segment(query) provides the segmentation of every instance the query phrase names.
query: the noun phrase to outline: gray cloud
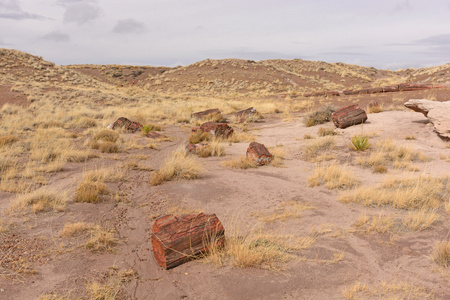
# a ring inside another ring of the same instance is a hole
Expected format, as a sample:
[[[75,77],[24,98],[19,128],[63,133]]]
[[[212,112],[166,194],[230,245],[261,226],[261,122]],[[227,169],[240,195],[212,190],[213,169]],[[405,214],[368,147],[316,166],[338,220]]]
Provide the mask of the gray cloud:
[[[42,39],[57,42],[67,42],[70,40],[70,36],[57,31],[53,31],[43,36]]]
[[[2,2],[0,2],[0,18],[7,19],[21,20],[26,19],[44,19],[44,17],[40,15],[34,14],[27,12],[23,11],[18,0],[2,0]]]
[[[123,20],[119,20],[113,29],[113,32],[118,33],[140,33],[144,31],[145,31],[145,24],[141,22],[137,21],[133,19],[127,19]]]
[[[64,21],[68,23],[77,23],[80,25],[94,20],[100,17],[100,12],[101,12],[100,8],[95,5],[79,1],[76,2],[76,3],[68,5],[64,14]],[[69,3],[69,0],[64,2]]]
[[[450,34],[442,34],[440,35],[430,36],[430,37],[416,41],[417,44],[427,45],[442,46],[450,46]]]
[[[406,1],[399,2],[394,8],[394,12],[411,11],[413,10],[413,8],[410,3],[409,0],[404,0]]]

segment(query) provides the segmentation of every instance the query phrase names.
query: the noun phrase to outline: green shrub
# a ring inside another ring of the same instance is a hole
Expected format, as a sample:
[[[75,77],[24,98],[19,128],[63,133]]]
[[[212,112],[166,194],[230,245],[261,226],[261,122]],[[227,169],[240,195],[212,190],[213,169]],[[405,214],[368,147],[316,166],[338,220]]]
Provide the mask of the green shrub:
[[[351,148],[357,151],[363,151],[369,147],[370,147],[369,138],[365,136],[353,136],[351,140]]]

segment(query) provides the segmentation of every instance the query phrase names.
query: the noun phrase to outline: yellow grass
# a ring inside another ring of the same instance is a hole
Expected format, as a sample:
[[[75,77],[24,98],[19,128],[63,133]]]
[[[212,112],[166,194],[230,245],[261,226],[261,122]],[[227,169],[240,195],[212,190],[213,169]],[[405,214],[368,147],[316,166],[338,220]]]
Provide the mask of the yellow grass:
[[[20,195],[13,199],[10,207],[13,212],[24,212],[29,209],[34,213],[42,212],[55,211],[64,211],[66,204],[66,195],[60,192],[45,190],[39,190],[26,194]]]
[[[310,140],[309,141],[305,143],[304,152],[305,156],[309,159],[312,159],[325,152],[329,152],[332,148],[333,149],[336,142],[335,137],[331,136],[324,136],[326,137],[321,137],[316,139]]]
[[[396,282],[383,282],[377,285],[371,285],[359,282],[359,281],[345,287],[342,291],[344,298],[349,300],[370,299],[435,299],[433,293],[427,290],[425,287],[413,285],[406,282],[394,283]]]
[[[82,222],[77,222],[75,223],[66,223],[63,228],[61,232],[61,235],[65,237],[70,237],[82,234],[89,231],[94,229],[95,228],[93,224]]]
[[[295,201],[287,201],[282,203],[279,207],[269,214],[260,212],[252,215],[257,217],[259,221],[270,223],[277,221],[285,221],[289,219],[295,219],[301,217],[303,211],[308,210],[312,210],[316,208],[307,204]]]
[[[89,296],[89,299],[96,300],[117,300],[121,287],[120,281],[116,279],[117,280],[112,280],[106,283],[101,283],[96,281],[88,284],[86,287],[87,292]]]
[[[403,221],[403,225],[409,229],[417,231],[417,230],[421,231],[426,229],[430,227],[435,223],[439,221],[439,216],[436,212],[436,210],[429,210],[421,209],[417,211],[410,211],[408,215]]]
[[[339,199],[342,202],[347,203],[351,202],[364,204],[366,206],[379,206],[388,205],[400,209],[429,209],[437,208],[441,205],[448,199],[449,191],[448,187],[449,183],[448,178],[437,178],[421,176],[417,178],[403,179],[390,179],[386,180],[380,185],[376,187],[370,187],[364,186],[351,191],[348,191],[341,195]]]
[[[342,188],[350,188],[359,184],[359,180],[353,176],[351,172],[339,165],[335,164],[333,164],[326,166],[317,166],[312,176],[309,177],[308,182],[311,187],[323,185],[329,189]]]
[[[119,242],[115,235],[114,231],[101,228],[100,225],[97,225],[90,230],[90,236],[89,240],[85,243],[86,248],[93,252],[97,252],[106,251],[110,252],[115,245]]]
[[[450,267],[450,241],[441,241],[435,244],[432,255],[432,259],[434,262],[442,267],[446,268]]]
[[[161,167],[151,175],[150,180],[150,185],[158,185],[165,181],[168,181],[176,179],[195,179],[200,177],[202,172],[203,172],[203,168],[200,163],[187,153],[184,147],[180,147],[167,157],[165,161]]]
[[[284,147],[281,145],[277,145],[276,147],[272,147],[268,148],[268,151],[272,154],[273,158],[271,162],[271,165],[275,167],[283,167],[285,166],[284,161],[286,157],[286,153]]]
[[[107,194],[108,190],[105,184],[102,182],[96,181],[98,182],[85,181],[81,181],[76,188],[74,202],[80,202],[95,203],[99,202],[102,198],[102,196]]]
[[[229,161],[225,161],[221,162],[221,164],[227,167],[230,167],[234,169],[240,169],[257,168],[258,166],[256,162],[247,158],[246,156],[242,156]]]

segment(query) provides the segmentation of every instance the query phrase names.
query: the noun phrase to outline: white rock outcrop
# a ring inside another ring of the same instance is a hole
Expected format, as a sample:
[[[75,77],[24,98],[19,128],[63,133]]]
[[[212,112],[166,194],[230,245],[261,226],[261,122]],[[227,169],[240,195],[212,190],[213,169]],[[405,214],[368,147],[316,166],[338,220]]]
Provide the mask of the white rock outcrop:
[[[450,101],[443,102],[433,101],[425,99],[412,99],[405,103],[404,102],[404,106],[417,112],[420,112],[424,114],[434,126],[439,135],[450,139]]]

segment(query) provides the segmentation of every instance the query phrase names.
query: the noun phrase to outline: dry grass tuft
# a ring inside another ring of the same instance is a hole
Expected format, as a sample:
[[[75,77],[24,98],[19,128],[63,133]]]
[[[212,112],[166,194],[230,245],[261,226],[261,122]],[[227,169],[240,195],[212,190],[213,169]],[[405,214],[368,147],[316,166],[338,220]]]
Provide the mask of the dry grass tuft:
[[[284,161],[286,157],[286,153],[283,146],[282,145],[278,145],[275,147],[268,148],[268,151],[272,154],[273,158],[271,162],[271,165],[275,167],[283,167],[285,166]]]
[[[89,299],[96,300],[114,300],[118,299],[118,297],[121,287],[120,281],[118,280],[112,280],[107,283],[101,283],[96,281],[88,284],[86,287],[87,292],[89,296]]]
[[[432,255],[432,260],[437,264],[445,268],[446,268],[450,267],[450,242],[448,241],[443,241],[436,243]]]
[[[375,286],[371,286],[367,284],[359,282],[357,282],[349,286],[347,286],[341,291],[344,298],[349,300],[366,299],[435,299],[433,293],[427,291],[425,287],[420,286],[416,286],[405,282],[399,283],[389,283],[383,282],[380,284]]]
[[[6,146],[11,145],[19,141],[19,138],[17,136],[13,135],[8,135],[6,136],[0,136],[0,148]]]
[[[211,135],[208,133],[199,131],[193,132],[189,135],[188,140],[189,144],[197,144],[205,141],[209,141],[211,139]]]
[[[63,228],[61,232],[61,235],[65,237],[70,237],[80,235],[92,230],[96,227],[92,224],[83,222],[78,222],[76,223],[66,223]]]
[[[336,108],[330,105],[326,105],[326,106],[319,109],[308,114],[304,116],[303,120],[306,126],[309,127],[317,125],[322,124],[331,120],[331,115],[336,109]]]
[[[100,144],[99,145],[98,149],[103,153],[118,153],[119,151],[118,145],[114,142],[105,141]]]
[[[320,154],[322,154],[333,149],[336,143],[335,137],[331,136],[324,136],[326,137],[322,137],[308,141],[305,146],[304,151],[305,155],[308,159],[312,159],[316,158]]]
[[[190,156],[183,147],[180,147],[171,154],[165,161],[158,171],[156,171],[151,175],[150,180],[150,185],[158,185],[165,181],[169,181],[175,179],[194,179],[199,178],[203,170],[201,164]]]
[[[34,213],[42,212],[55,211],[64,211],[66,204],[66,195],[58,192],[45,190],[39,190],[31,193],[20,195],[13,200],[11,204],[11,210],[14,212],[23,212],[31,207],[31,211]]]
[[[330,136],[337,135],[337,134],[334,129],[335,128],[329,128],[321,127],[320,129],[319,127],[318,133],[317,131],[318,136],[322,137],[326,136]]]
[[[234,169],[240,169],[257,168],[258,166],[258,164],[254,161],[249,159],[245,156],[241,156],[241,157],[228,161],[224,161],[220,163],[226,167],[230,167]]]
[[[409,212],[408,216],[403,220],[403,225],[409,229],[412,230],[417,231],[417,230],[421,231],[426,229],[433,225],[435,223],[439,221],[439,216],[436,212],[436,210],[431,210],[421,209],[417,211],[413,211]]]
[[[228,139],[228,141],[232,143],[251,142],[256,141],[256,137],[248,132],[240,131],[235,131]]]
[[[93,181],[95,182],[85,180],[81,182],[76,186],[74,202],[80,202],[95,203],[99,202],[102,198],[102,196],[107,194],[108,190],[106,186],[103,182],[99,181]]]
[[[112,251],[112,247],[116,245],[119,242],[115,235],[114,231],[101,228],[98,224],[90,231],[90,239],[85,243],[86,248],[93,252]]]
[[[450,192],[449,185],[449,180],[447,177],[439,178],[421,176],[417,178],[407,179],[389,179],[384,181],[384,183],[377,187],[361,187],[343,194],[339,199],[342,202],[347,203],[349,202],[362,203],[366,206],[379,206],[388,205],[398,209],[432,209],[437,208],[447,200]]]
[[[311,187],[315,186],[319,186],[324,184],[327,188],[331,189],[340,188],[350,188],[359,184],[359,180],[353,176],[351,172],[340,166],[336,164],[332,164],[328,166],[319,166],[315,169],[314,173],[308,180]]]
[[[102,140],[106,142],[115,142],[117,141],[119,137],[119,133],[116,132],[112,130],[106,129],[105,129],[96,133],[93,138],[95,139],[93,140]]]

